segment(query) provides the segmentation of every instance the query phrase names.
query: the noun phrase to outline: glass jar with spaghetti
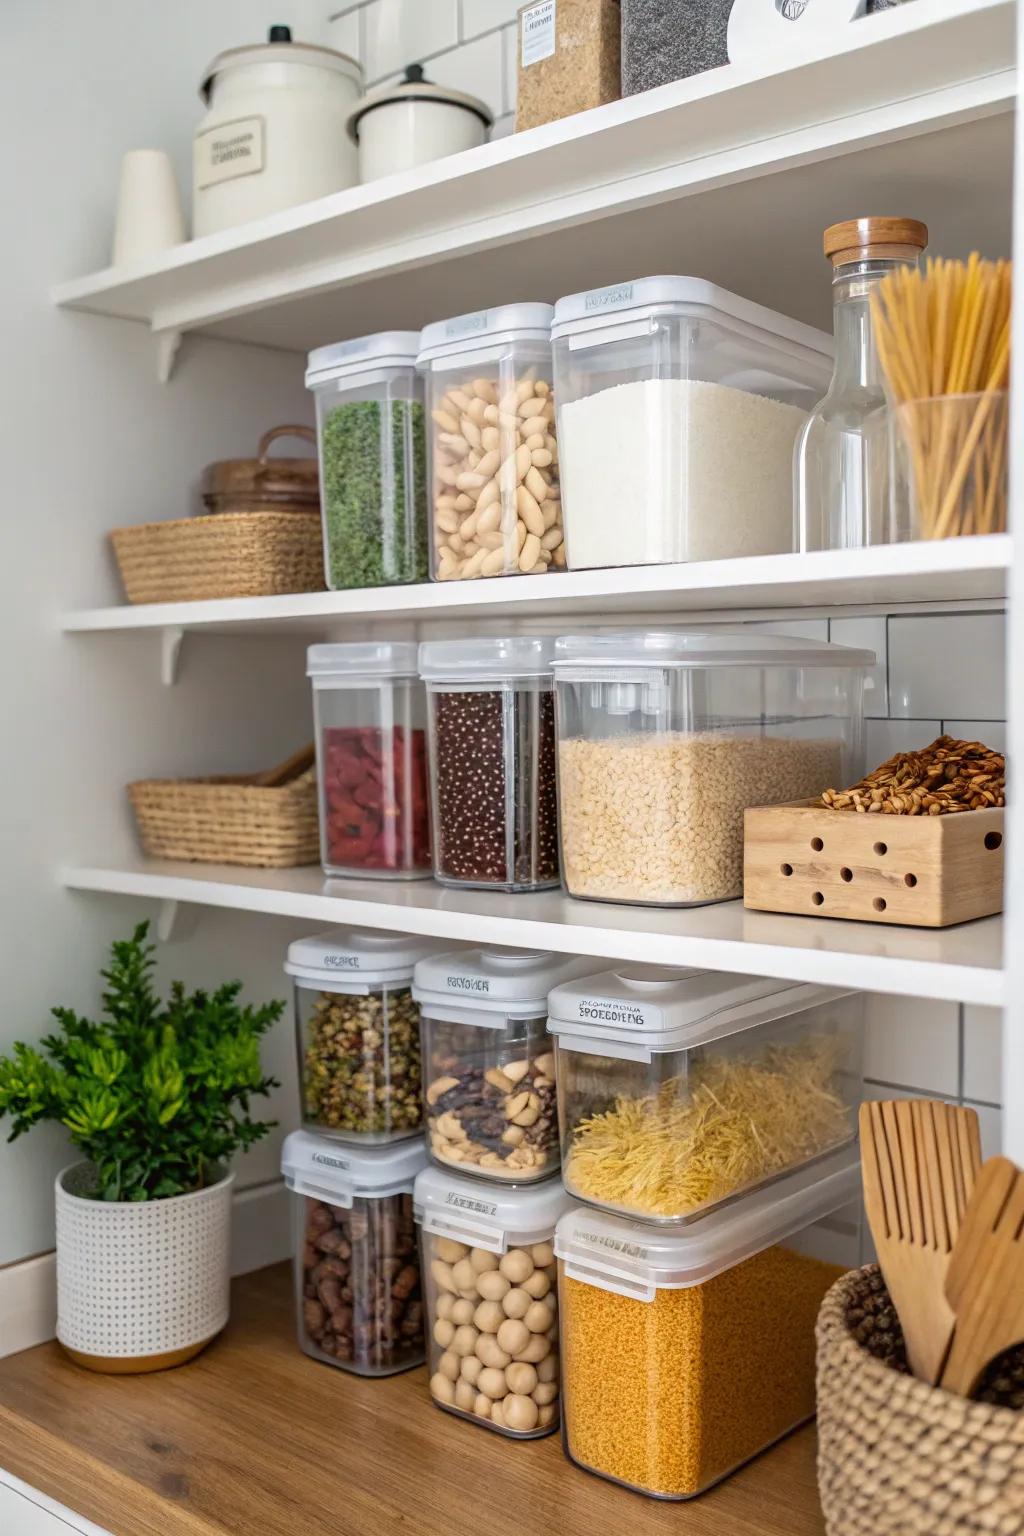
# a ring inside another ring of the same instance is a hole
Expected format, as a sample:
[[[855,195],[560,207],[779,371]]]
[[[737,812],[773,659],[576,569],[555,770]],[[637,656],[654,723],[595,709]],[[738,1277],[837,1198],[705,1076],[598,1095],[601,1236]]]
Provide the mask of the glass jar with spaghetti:
[[[852,1141],[862,1089],[862,1001],[860,995],[819,986],[718,973],[640,966],[567,980],[549,995],[549,1030],[556,1042],[556,1073],[564,1182],[568,1192],[592,1205],[650,1223],[678,1224],[696,1221],[733,1199]]]

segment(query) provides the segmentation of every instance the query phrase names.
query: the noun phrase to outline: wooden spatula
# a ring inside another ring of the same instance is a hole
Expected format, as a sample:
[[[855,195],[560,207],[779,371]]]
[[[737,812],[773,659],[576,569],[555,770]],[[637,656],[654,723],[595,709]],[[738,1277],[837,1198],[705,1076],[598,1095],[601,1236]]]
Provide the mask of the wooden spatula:
[[[966,1211],[946,1278],[946,1296],[956,1316],[956,1329],[949,1357],[941,1378],[942,1388],[968,1398],[988,1364],[1005,1350],[1024,1341],[1024,1174],[1009,1159],[998,1157],[985,1162]]]
[[[901,1322],[911,1371],[920,1379],[935,1385],[943,1372],[954,1329],[955,1318],[944,1289],[951,1255],[980,1165],[980,1136],[976,1112],[929,1099],[865,1102],[860,1110],[860,1134],[865,1206],[884,1278]]]
[[[299,776],[313,766],[315,759],[315,744],[309,743],[294,753],[287,759],[273,768],[262,772],[253,776],[253,783],[261,787],[279,787]]]

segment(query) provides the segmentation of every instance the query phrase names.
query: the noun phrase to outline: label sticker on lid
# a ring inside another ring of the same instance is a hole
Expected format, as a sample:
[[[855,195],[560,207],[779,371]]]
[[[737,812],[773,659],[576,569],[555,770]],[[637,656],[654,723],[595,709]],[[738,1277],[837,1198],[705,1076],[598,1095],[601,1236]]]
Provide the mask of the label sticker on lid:
[[[486,310],[448,320],[445,325],[445,336],[454,337],[486,330],[488,322],[488,313]]]
[[[634,283],[624,283],[591,291],[585,295],[584,310],[589,313],[630,303],[634,297]]]
[[[485,1215],[492,1216],[497,1215],[497,1206],[493,1204],[472,1198],[450,1191],[446,1197],[446,1204],[459,1209],[475,1211]]]
[[[521,12],[521,65],[525,68],[553,55],[556,49],[556,0],[543,0]]]
[[[360,957],[354,954],[341,954],[333,952],[324,955],[324,965],[326,969],[341,968],[348,968],[359,969],[361,964]]]
[[[352,1166],[348,1160],[340,1157],[330,1155],[320,1152],[313,1152],[311,1158],[312,1163],[347,1171]]]
[[[645,1246],[629,1242],[611,1235],[591,1232],[584,1229],[575,1228],[572,1235],[574,1239],[595,1247],[601,1247],[634,1259],[646,1260],[649,1256],[649,1249]]]

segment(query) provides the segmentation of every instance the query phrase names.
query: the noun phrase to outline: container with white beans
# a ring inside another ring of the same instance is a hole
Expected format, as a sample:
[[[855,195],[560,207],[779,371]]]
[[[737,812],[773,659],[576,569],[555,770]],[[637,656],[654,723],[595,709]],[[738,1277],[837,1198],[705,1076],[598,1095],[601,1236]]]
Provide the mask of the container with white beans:
[[[682,907],[738,897],[743,889],[743,813],[748,807],[811,799],[861,771],[864,683],[874,653],[792,636],[721,626],[707,632],[601,633],[560,637],[554,644],[561,877],[571,897]]]
[[[551,305],[521,302],[429,324],[422,333],[417,364],[425,377],[431,486],[431,552],[433,577],[442,581],[502,575],[539,574],[565,566],[550,340]]]
[[[557,1220],[573,1203],[558,1180],[530,1189],[487,1188],[429,1167],[417,1177],[414,1192],[415,1217],[420,1229],[421,1261],[425,1284],[429,1385],[432,1398],[440,1408],[513,1438],[528,1439],[555,1432],[559,1423],[559,1369],[556,1270],[552,1240]]]

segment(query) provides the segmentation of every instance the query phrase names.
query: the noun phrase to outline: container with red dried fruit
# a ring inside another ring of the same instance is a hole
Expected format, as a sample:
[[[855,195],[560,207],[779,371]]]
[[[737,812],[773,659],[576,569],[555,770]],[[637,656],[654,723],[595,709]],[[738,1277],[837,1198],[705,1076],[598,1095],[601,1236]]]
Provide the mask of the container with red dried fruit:
[[[295,1289],[299,1347],[311,1357],[364,1376],[378,1377],[393,1374],[423,1363],[425,1353],[422,1291],[413,1212],[413,1183],[427,1158],[419,1141],[355,1151],[302,1130],[289,1135],[283,1147],[282,1170],[286,1185],[295,1195]]]
[[[307,654],[307,674],[312,678],[320,803],[321,863],[327,875],[405,879],[427,877],[431,870],[427,783],[424,691],[417,674],[416,645],[412,642],[373,641],[312,646]]]

